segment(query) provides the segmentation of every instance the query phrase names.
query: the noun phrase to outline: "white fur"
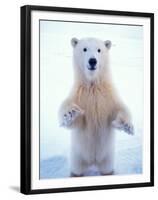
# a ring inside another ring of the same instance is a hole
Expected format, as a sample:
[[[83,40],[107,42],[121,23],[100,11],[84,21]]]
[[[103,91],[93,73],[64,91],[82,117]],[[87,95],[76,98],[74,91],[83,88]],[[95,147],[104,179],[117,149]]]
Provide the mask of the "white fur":
[[[65,127],[72,129],[71,146],[71,172],[78,176],[84,174],[87,168],[93,164],[97,166],[101,174],[109,174],[114,170],[113,166],[114,160],[114,136],[113,127],[122,130],[130,134],[133,134],[133,128],[130,115],[126,107],[119,98],[113,85],[111,79],[109,67],[109,50],[111,46],[111,42],[108,40],[104,42],[100,40],[92,38],[88,38],[80,40],[73,38],[71,42],[73,49],[74,66],[75,82],[71,93],[67,99],[63,103],[60,109],[59,116],[60,124]],[[89,68],[89,59],[93,57],[97,60],[96,69],[92,71]],[[87,48],[86,52],[82,49]],[[101,52],[97,52],[99,48]]]

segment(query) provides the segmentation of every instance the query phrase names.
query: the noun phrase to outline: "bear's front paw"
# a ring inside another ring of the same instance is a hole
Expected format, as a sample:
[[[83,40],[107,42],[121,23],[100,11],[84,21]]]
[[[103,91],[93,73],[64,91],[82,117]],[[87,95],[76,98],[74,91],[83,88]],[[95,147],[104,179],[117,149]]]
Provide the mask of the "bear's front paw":
[[[131,135],[134,135],[134,129],[133,125],[129,122],[123,121],[119,122],[121,121],[114,120],[112,123],[112,125],[114,128],[118,128],[116,129],[122,130]]]
[[[70,126],[77,117],[84,114],[84,111],[78,106],[74,104],[72,107],[73,108],[68,109],[67,112],[64,113],[62,119],[62,123],[61,121],[60,126]]]
[[[124,123],[122,126],[122,130],[123,130],[127,133],[131,135],[134,135],[134,128],[132,124],[128,123]]]

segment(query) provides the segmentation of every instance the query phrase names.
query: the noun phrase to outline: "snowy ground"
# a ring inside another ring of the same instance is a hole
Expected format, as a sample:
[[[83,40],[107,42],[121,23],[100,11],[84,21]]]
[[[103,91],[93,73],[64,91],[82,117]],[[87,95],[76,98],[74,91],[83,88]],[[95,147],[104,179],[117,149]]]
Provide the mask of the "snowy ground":
[[[138,137],[134,137],[129,139],[131,140],[129,142],[128,139],[117,139],[116,147],[115,160],[115,168],[114,175],[116,174],[120,174],[124,175],[129,174],[135,174],[142,173],[142,147],[140,144],[140,138]],[[43,179],[56,178],[69,177],[70,173],[69,160],[64,154],[62,155],[55,155],[48,159],[41,160],[40,165],[40,178]],[[95,166],[93,166],[84,174],[87,176],[95,176],[100,175]]]
[[[60,178],[69,176],[69,161],[70,139],[70,135],[69,131],[59,127],[57,116],[58,110],[61,103],[65,98],[69,92],[73,81],[72,58],[72,50],[70,44],[71,37],[97,37],[104,40],[109,39],[112,41],[113,45],[111,50],[111,69],[114,81],[120,95],[131,111],[135,130],[135,136],[130,136],[123,132],[116,131],[116,142],[115,165],[115,174],[134,174],[142,172],[142,154],[143,132],[143,29],[142,27],[114,25],[96,25],[80,24],[78,27],[78,24],[47,22],[42,22],[41,26],[41,38],[40,85],[40,135],[40,178]],[[97,171],[93,166],[85,175],[98,175]],[[66,30],[64,34],[61,30]]]

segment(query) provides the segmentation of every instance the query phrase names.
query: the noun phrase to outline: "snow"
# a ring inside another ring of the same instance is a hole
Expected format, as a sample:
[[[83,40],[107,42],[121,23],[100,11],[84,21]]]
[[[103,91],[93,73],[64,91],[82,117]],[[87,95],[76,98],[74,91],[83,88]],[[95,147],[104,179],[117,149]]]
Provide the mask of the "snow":
[[[123,174],[121,175],[133,174],[137,174],[142,173],[142,147],[140,144],[139,138],[135,138],[131,140],[133,141],[126,139],[127,140],[118,140],[116,144],[115,160],[114,175]],[[55,155],[48,159],[41,160],[40,165],[40,177],[41,179],[60,178],[65,178],[70,176],[70,163],[68,157],[67,157],[63,154],[61,155]],[[97,169],[93,166],[87,170],[84,175],[87,176],[96,176],[100,175]]]
[[[104,40],[109,39],[112,41],[113,45],[110,51],[111,57],[111,69],[114,82],[120,95],[130,110],[132,114],[135,131],[135,136],[130,136],[123,132],[116,131],[115,174],[131,174],[142,173],[142,156],[143,134],[143,50],[143,27],[141,26],[104,25],[60,22],[46,21],[41,21],[40,28],[41,33],[40,44],[40,114],[40,179],[68,177],[70,169],[69,162],[70,140],[70,131],[64,129],[59,126],[57,115],[60,104],[65,99],[69,92],[73,81],[72,58],[72,49],[70,43],[71,37],[96,37]],[[94,166],[86,172],[86,175],[99,175],[96,168]]]

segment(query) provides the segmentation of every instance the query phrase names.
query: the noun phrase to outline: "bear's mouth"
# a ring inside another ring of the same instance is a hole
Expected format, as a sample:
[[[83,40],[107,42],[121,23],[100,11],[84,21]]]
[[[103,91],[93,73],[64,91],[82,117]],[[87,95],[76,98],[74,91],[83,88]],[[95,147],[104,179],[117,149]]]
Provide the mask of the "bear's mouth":
[[[90,66],[89,65],[88,70],[92,71],[96,70],[96,66]]]

